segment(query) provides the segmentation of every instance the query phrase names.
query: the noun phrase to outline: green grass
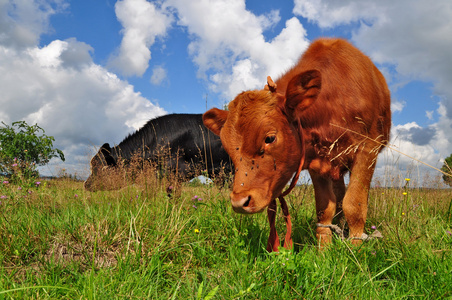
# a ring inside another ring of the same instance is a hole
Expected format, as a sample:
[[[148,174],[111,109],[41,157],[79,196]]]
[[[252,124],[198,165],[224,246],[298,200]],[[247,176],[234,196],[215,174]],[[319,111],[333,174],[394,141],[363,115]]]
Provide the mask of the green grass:
[[[452,299],[452,192],[448,189],[372,189],[366,231],[371,234],[375,225],[385,238],[366,242],[358,248],[353,248],[349,243],[336,239],[328,249],[320,251],[316,248],[314,199],[312,187],[297,187],[287,199],[293,220],[293,238],[295,246],[293,251],[282,250],[278,255],[265,252],[269,228],[265,214],[246,216],[235,214],[230,207],[227,188],[183,184],[171,199],[166,193],[166,181],[143,187],[130,186],[121,190],[91,193],[84,191],[82,183],[64,179],[43,182],[40,186],[20,190],[18,185],[0,184],[0,239],[0,299],[265,299]],[[277,226],[281,237],[285,231],[283,219],[278,212]],[[191,200],[196,194],[202,201]]]

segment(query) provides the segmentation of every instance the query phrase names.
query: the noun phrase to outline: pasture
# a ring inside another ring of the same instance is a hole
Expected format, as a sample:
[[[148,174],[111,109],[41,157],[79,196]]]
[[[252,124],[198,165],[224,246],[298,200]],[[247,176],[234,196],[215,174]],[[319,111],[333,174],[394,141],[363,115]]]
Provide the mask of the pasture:
[[[0,299],[314,299],[452,299],[452,194],[450,189],[428,189],[410,188],[409,180],[403,188],[371,188],[368,218],[365,229],[368,234],[378,229],[384,238],[367,241],[357,248],[335,237],[329,249],[320,252],[316,246],[315,230],[316,222],[313,188],[309,185],[296,187],[287,199],[292,217],[294,250],[268,254],[265,249],[269,230],[266,214],[247,216],[234,213],[229,202],[229,187],[183,183],[177,186],[170,197],[167,192],[169,179],[154,179],[113,191],[86,192],[83,188],[83,182],[62,178],[27,185],[0,182]],[[281,237],[285,231],[283,218],[278,210],[277,226]]]

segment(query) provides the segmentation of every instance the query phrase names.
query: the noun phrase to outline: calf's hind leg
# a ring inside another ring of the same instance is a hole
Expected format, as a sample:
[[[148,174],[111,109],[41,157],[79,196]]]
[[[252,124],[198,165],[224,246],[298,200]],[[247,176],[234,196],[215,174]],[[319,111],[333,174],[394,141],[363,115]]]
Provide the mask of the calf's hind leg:
[[[357,155],[350,173],[350,181],[343,200],[343,212],[349,228],[350,234],[349,236],[352,241],[352,244],[360,244],[362,241],[362,237],[364,230],[364,226],[366,221],[368,205],[368,195],[371,181],[375,167],[376,160],[376,156],[364,151],[357,153]]]
[[[344,195],[345,195],[346,189],[343,176],[342,176],[337,180],[333,180],[333,191],[335,195],[336,199],[336,213],[334,217],[334,221],[338,223],[341,228],[343,229],[345,220],[343,217],[343,212],[342,208]]]
[[[333,181],[329,178],[321,177],[317,172],[310,170],[310,174],[314,187],[315,198],[316,202],[316,206],[317,220],[319,224],[326,225],[331,225],[336,212],[336,197],[333,190]],[[316,230],[316,236],[319,243],[320,249],[332,242],[332,233],[329,227],[320,227],[318,226]]]

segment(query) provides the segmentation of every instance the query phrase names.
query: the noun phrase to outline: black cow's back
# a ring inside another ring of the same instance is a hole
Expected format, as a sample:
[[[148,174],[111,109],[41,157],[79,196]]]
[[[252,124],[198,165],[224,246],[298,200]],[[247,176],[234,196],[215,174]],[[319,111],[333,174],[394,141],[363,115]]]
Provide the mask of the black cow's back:
[[[219,137],[211,133],[204,125],[202,119],[202,114],[168,114],[148,121],[144,126],[134,133],[125,138],[114,150],[118,156],[128,159],[139,149],[144,149],[146,158],[153,161],[157,161],[162,158],[162,152],[168,151],[171,156],[167,161],[171,169],[178,170],[180,174],[190,176],[189,172],[194,168],[206,169],[210,174],[215,173],[224,165],[227,171],[231,171],[229,157],[223,148]]]

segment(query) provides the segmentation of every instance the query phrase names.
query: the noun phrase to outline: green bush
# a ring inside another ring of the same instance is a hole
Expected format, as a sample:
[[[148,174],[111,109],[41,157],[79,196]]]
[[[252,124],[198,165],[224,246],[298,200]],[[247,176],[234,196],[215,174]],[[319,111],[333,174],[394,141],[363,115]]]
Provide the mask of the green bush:
[[[445,161],[441,169],[441,171],[445,172],[446,173],[450,175],[443,174],[443,179],[446,184],[452,187],[452,153],[449,157],[445,158]]]
[[[0,171],[11,176],[12,181],[32,178],[38,175],[36,168],[43,165],[47,164],[52,158],[57,157],[64,161],[65,159],[62,151],[53,147],[54,137],[46,135],[44,130],[36,124],[31,126],[24,121],[16,121],[10,126],[2,122],[0,129]]]

